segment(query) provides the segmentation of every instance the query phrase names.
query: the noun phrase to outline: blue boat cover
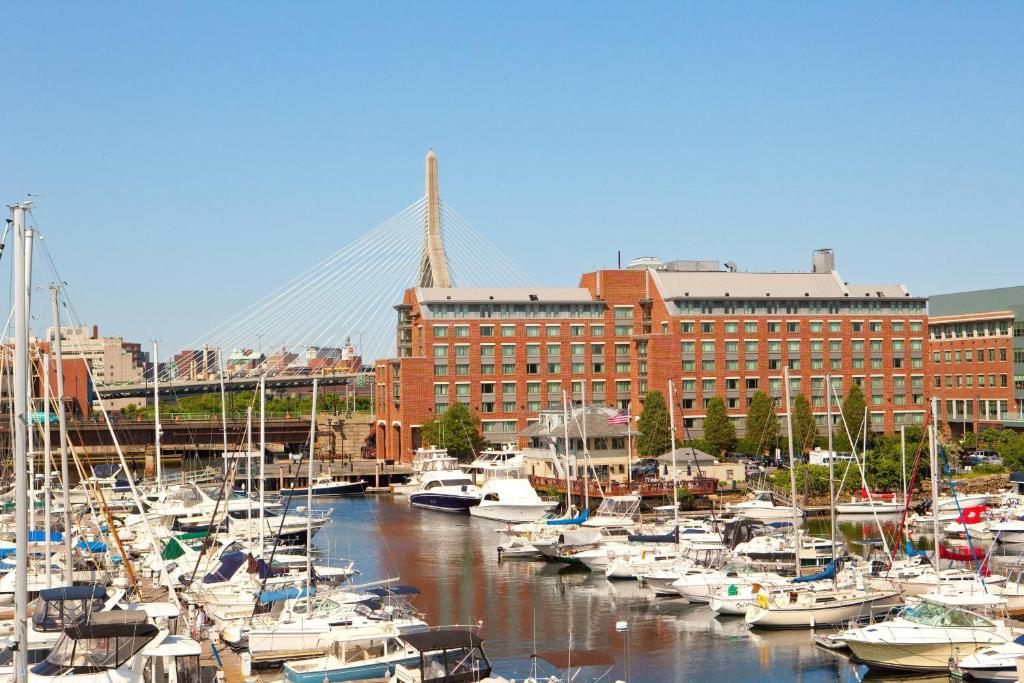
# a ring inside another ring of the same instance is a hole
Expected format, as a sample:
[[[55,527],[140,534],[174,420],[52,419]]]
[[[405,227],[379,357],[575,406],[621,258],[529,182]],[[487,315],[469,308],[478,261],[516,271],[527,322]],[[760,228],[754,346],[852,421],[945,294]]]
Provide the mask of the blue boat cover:
[[[1015,641],[1013,642],[1024,645],[1024,635],[1022,635],[1013,640]]]
[[[263,605],[288,599],[306,597],[306,591],[305,587],[291,587],[283,590],[269,591],[262,591],[259,595],[258,602]],[[312,594],[315,595],[316,591],[314,587]]]
[[[907,556],[910,557],[918,556],[927,557],[927,551],[923,550],[916,550],[911,540],[909,538],[906,540],[905,551]]]
[[[234,552],[222,556],[220,560],[220,564],[216,570],[207,574],[203,579],[203,584],[217,583],[229,580],[237,571],[247,559],[247,554],[243,552]]]
[[[46,542],[47,533],[45,530],[33,530],[28,532],[28,542]],[[49,532],[50,540],[55,542],[59,542],[63,540],[63,536],[61,532],[56,532],[53,531]]]
[[[555,519],[546,521],[548,525],[566,525],[581,524],[589,518],[589,509],[584,509],[577,517],[566,519]]]
[[[16,548],[12,547],[7,548],[0,548],[0,559],[10,557],[15,555]]]
[[[120,464],[112,463],[104,463],[95,466],[93,469],[94,473],[97,478],[105,478],[111,476],[121,469]]]
[[[11,570],[16,569],[16,566],[17,565],[5,562],[0,562],[0,570],[8,571]]]
[[[80,540],[76,545],[77,548],[91,552],[99,553],[108,551],[105,543],[98,541],[90,541]]]
[[[799,577],[793,579],[793,583],[804,583],[822,580],[831,579],[835,577],[837,568],[837,560],[832,560],[825,568],[824,570],[818,573]]]
[[[369,589],[366,592],[377,596],[384,597],[388,595],[396,595],[419,594],[420,590],[418,588],[411,586],[392,586],[388,587],[381,587]]]
[[[106,598],[106,592],[103,587],[96,585],[84,585],[80,586],[66,586],[40,590],[38,595],[45,601],[82,600]]]
[[[767,526],[777,529],[780,529],[788,527],[792,527],[792,522],[779,521],[777,522],[772,522],[767,524]]]
[[[679,529],[677,525],[673,531],[667,534],[629,534],[627,539],[631,542],[662,543],[678,543],[679,539]]]

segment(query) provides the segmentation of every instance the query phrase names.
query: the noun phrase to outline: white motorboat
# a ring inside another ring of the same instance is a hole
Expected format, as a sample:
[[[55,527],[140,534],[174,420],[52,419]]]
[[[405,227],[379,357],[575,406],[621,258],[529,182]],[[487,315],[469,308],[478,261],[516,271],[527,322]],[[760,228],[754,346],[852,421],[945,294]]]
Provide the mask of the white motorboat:
[[[483,483],[482,490],[483,496],[478,505],[470,508],[470,514],[475,517],[505,522],[515,523],[536,521],[545,516],[557,505],[557,501],[546,501],[540,498],[528,480],[516,470],[502,472],[492,471]]]
[[[1020,680],[1018,672],[1018,663],[1024,655],[1024,636],[1020,636],[1013,641],[983,649],[971,655],[955,657],[949,668],[952,675],[961,678],[968,678],[975,681],[1016,683]]]
[[[376,627],[343,629],[333,632],[328,655],[301,661],[287,661],[282,670],[284,680],[290,683],[326,683],[385,678],[393,674],[397,665],[409,666],[419,662],[419,652],[404,642],[393,627],[382,625]]]
[[[717,614],[728,616],[745,616],[749,606],[755,602],[762,591],[766,587],[782,586],[787,584],[788,580],[780,577],[780,581],[763,583],[756,582],[738,581],[720,587],[709,595],[708,604],[710,609]]]
[[[465,471],[471,476],[478,485],[493,477],[517,477],[523,474],[524,457],[522,452],[516,449],[513,444],[507,444],[503,447],[498,449],[484,449],[470,464],[465,467]]]
[[[776,504],[774,495],[769,491],[751,491],[751,499],[738,503],[731,504],[725,506],[725,512],[741,517],[766,521],[793,520],[794,510],[791,505],[780,505]],[[804,511],[797,506],[796,513],[799,517],[804,517]]]
[[[322,474],[314,478],[311,486],[300,486],[280,489],[280,495],[285,496],[306,496],[308,491],[315,497],[322,496],[336,496],[361,494],[365,488],[368,482],[362,479],[349,481],[335,479],[327,474]]]
[[[1024,543],[1024,520],[1016,519],[1011,519],[1005,521],[993,522],[989,524],[988,529],[997,541],[1005,543]]]
[[[392,492],[398,495],[407,495],[419,490],[422,485],[421,475],[425,472],[458,469],[458,459],[448,455],[447,449],[430,446],[418,448],[415,454],[411,466],[412,473],[407,482],[391,485]]]
[[[962,494],[957,493],[956,496],[939,496],[937,508],[941,512],[955,512],[960,515],[960,510],[967,508],[985,505],[992,499],[993,495],[988,493]]]
[[[855,515],[894,514],[902,511],[904,507],[904,502],[895,499],[887,500],[875,498],[871,500],[864,498],[858,500],[851,500],[847,502],[837,502],[835,506],[837,514],[846,515]]]
[[[582,526],[591,528],[612,527],[631,528],[635,526],[641,501],[641,497],[637,495],[621,495],[619,496],[608,496],[603,498],[596,512],[583,522]]]
[[[965,610],[950,604],[943,598],[929,597],[890,620],[846,632],[842,638],[858,659],[873,668],[919,671],[946,671],[952,657],[969,655],[988,647],[1008,643],[1021,634],[1010,628],[1004,620]]]
[[[700,567],[694,567],[684,572],[672,585],[677,593],[691,602],[708,603],[712,595],[734,583],[740,582],[766,585],[777,584],[786,580],[778,573],[755,571],[750,563],[734,562],[721,569],[715,569]]]

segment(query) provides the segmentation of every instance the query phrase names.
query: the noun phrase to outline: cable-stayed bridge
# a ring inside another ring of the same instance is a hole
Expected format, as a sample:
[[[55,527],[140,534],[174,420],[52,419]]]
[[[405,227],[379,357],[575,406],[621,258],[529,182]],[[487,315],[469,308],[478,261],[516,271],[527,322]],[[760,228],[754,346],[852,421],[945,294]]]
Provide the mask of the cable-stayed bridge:
[[[439,195],[437,156],[430,150],[425,159],[425,195],[331,255],[198,337],[184,350],[161,357],[160,383],[172,383],[176,394],[219,391],[222,371],[226,389],[252,389],[256,377],[265,377],[268,387],[292,387],[310,384],[315,375],[325,385],[365,382],[365,369],[374,359],[395,354],[395,306],[409,287],[494,286],[521,287],[536,283]],[[146,396],[151,389],[150,378],[140,376],[134,383],[98,386],[103,397],[118,398]]]

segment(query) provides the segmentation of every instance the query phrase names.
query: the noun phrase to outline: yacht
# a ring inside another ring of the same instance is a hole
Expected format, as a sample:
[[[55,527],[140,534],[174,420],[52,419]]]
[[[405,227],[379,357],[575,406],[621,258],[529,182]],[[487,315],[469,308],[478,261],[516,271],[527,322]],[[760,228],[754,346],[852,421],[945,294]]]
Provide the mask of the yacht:
[[[970,655],[954,657],[949,666],[951,677],[960,679],[967,678],[974,681],[1017,683],[1020,679],[1018,672],[1018,662],[1024,655],[1024,636],[1019,636],[1015,640],[982,650]]]
[[[421,485],[419,490],[409,495],[410,503],[413,507],[446,512],[466,513],[471,508],[479,505],[483,497],[483,493],[461,469],[456,468],[422,472],[420,476]]]
[[[356,495],[362,493],[368,482],[362,479],[353,481],[336,480],[328,474],[320,474],[314,478],[311,487],[304,486],[288,488],[282,488],[279,493],[283,496],[305,496],[309,494],[315,497],[322,496]]]
[[[753,627],[764,628],[809,628],[842,624],[884,614],[903,602],[899,591],[882,591],[869,588],[845,587],[823,590],[802,590],[792,585],[761,592],[745,613],[745,622]]]
[[[557,501],[546,501],[540,498],[529,481],[516,470],[507,471],[495,470],[489,471],[482,487],[482,498],[477,506],[471,507],[469,511],[472,516],[501,522],[516,523],[537,521],[547,515],[557,505]]]
[[[327,655],[301,661],[289,661],[284,664],[283,671],[284,680],[290,683],[332,683],[384,678],[393,675],[397,665],[411,666],[419,663],[420,653],[401,639],[396,629],[386,624],[361,628],[349,628],[332,633]]]
[[[893,619],[845,632],[842,637],[855,656],[870,667],[925,672],[939,672],[948,670],[950,658],[967,656],[983,649],[1013,641],[1021,633],[1009,627],[1004,620],[961,609],[944,597],[930,596],[914,606],[906,609]]]
[[[412,473],[405,483],[391,485],[392,492],[398,495],[407,495],[418,491],[422,485],[421,476],[424,472],[458,468],[458,459],[448,455],[447,449],[430,446],[417,448],[411,466]]]
[[[499,449],[484,449],[465,469],[478,485],[495,475],[518,475],[523,473],[524,457],[522,452],[514,448],[514,444],[508,444]]]
[[[724,506],[727,512],[745,518],[766,521],[792,520],[794,513],[794,508],[789,505],[776,505],[775,497],[771,491],[751,491],[751,498],[745,501]],[[796,513],[799,517],[804,517],[804,511],[797,506]]]

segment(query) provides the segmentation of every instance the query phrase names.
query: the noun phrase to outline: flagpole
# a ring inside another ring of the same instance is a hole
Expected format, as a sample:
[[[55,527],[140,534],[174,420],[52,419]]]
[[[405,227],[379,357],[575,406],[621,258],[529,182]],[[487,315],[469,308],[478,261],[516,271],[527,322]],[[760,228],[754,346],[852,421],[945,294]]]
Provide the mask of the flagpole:
[[[628,483],[632,485],[632,458],[631,429],[631,416],[627,424],[627,467]],[[628,415],[628,408],[627,410],[627,417]]]

